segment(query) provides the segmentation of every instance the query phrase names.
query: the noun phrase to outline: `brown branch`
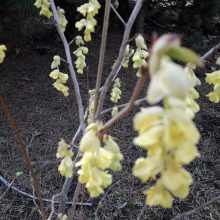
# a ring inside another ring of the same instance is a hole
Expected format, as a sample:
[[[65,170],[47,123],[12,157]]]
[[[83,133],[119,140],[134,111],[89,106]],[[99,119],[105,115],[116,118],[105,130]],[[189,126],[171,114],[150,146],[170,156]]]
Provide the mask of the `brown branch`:
[[[172,220],[177,220],[185,218],[183,217],[189,216],[195,213],[208,206],[218,201],[219,199],[220,201],[220,195],[211,200],[196,208],[188,211],[176,216],[177,217],[172,218]]]
[[[36,173],[35,173],[31,163],[31,161],[26,150],[26,147],[23,140],[21,136],[14,120],[9,110],[9,109],[4,102],[3,98],[0,95],[0,105],[7,116],[9,123],[9,125],[11,129],[14,133],[17,140],[18,141],[20,150],[23,155],[26,165],[30,173],[31,177],[33,181],[33,186],[38,198],[40,206],[40,210],[42,215],[42,219],[46,220],[46,216],[42,199],[41,191],[38,179]]]
[[[107,37],[109,21],[110,10],[111,0],[106,0],[105,3],[105,10],[103,26],[102,35],[101,46],[100,51],[99,62],[97,76],[96,82],[95,97],[95,111],[96,111],[99,95],[99,91],[101,84],[102,77],[104,65],[105,54],[106,46]]]
[[[145,69],[144,68],[141,75],[138,79],[136,85],[134,89],[130,100],[128,104],[128,105],[121,110],[116,116],[111,119],[105,124],[104,125],[101,130],[100,133],[104,133],[109,129],[116,123],[123,118],[133,109],[135,101],[136,101],[140,94],[145,83],[147,75],[147,70]]]

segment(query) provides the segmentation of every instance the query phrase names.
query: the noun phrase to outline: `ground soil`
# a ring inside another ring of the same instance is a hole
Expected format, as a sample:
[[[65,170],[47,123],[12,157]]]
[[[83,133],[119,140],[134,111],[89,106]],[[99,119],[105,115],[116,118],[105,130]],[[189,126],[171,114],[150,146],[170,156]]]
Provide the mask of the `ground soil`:
[[[69,79],[70,96],[65,98],[51,86],[53,82],[48,76],[52,59],[54,55],[58,54],[65,58],[62,45],[53,35],[52,40],[43,41],[47,46],[46,51],[42,51],[32,44],[26,45],[21,49],[20,55],[8,54],[4,63],[0,65],[0,92],[9,108],[15,120],[26,145],[33,165],[39,176],[43,195],[44,198],[51,198],[54,194],[59,192],[65,179],[60,176],[57,170],[59,163],[55,156],[57,148],[57,143],[62,137],[70,141],[78,127],[78,118],[76,100],[73,93],[73,85]],[[131,142],[136,135],[132,127],[132,118],[136,110],[114,127],[110,132],[117,140],[124,156],[123,171],[114,173],[113,183],[102,197],[91,200],[83,189],[81,193],[84,202],[91,202],[93,207],[77,207],[77,215],[87,219],[95,219],[95,214],[100,219],[156,219],[170,219],[182,212],[193,209],[214,198],[220,194],[220,162],[219,153],[220,131],[220,105],[211,104],[205,95],[212,89],[209,85],[203,84],[198,89],[201,95],[199,102],[201,110],[195,118],[196,124],[200,131],[202,136],[198,147],[201,154],[199,158],[186,167],[192,174],[194,178],[189,197],[183,201],[175,199],[173,209],[154,208],[146,207],[143,192],[153,183],[143,184],[131,174],[132,168],[136,159],[146,153]],[[31,182],[22,156],[19,150],[18,144],[8,125],[5,114],[0,109],[0,174],[10,182],[17,172],[23,172],[22,176],[17,177],[13,185],[26,192],[32,194]],[[32,200],[10,189],[0,201],[0,219],[4,220],[29,219],[39,219]],[[87,101],[87,78],[89,78],[89,88],[94,88],[99,50],[100,37],[97,33],[90,47],[90,53],[87,60],[89,75],[77,75],[83,98],[85,104]],[[119,46],[123,35],[111,29],[108,39],[107,53],[105,63],[104,78],[108,75],[112,65],[117,56]],[[126,103],[130,97],[136,78],[134,71],[130,69],[126,70],[122,69],[120,75],[123,93],[121,103]],[[191,216],[187,219],[220,219],[220,204],[216,203]],[[191,45],[202,54],[218,42],[219,38],[204,38],[203,43]],[[216,56],[209,60],[205,69],[197,71],[204,84],[204,72],[209,72],[218,67],[214,63]],[[75,178],[68,196],[70,201],[76,184]],[[4,193],[7,188],[4,184],[0,182],[0,196]],[[111,101],[106,101],[105,108],[112,107]],[[145,35],[150,40],[151,31]],[[61,70],[68,71],[64,64]],[[105,115],[104,120],[108,119],[111,115]],[[46,211],[51,211],[48,203]],[[143,106],[148,105],[144,102]]]

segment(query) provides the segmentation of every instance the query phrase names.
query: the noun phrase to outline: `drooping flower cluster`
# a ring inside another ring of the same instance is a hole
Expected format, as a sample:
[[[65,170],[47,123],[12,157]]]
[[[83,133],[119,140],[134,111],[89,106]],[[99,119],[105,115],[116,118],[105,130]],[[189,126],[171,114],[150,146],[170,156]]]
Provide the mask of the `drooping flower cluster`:
[[[152,49],[152,54],[149,61],[149,67],[151,79],[147,94],[148,103],[155,104],[163,99],[164,107],[154,107],[144,108],[134,117],[134,129],[140,133],[138,137],[134,139],[134,143],[146,149],[148,153],[146,158],[138,158],[133,169],[133,174],[139,178],[145,183],[150,179],[156,180],[156,184],[144,193],[147,195],[146,203],[151,206],[156,205],[160,205],[167,208],[172,206],[173,196],[183,199],[187,197],[189,193],[189,187],[193,180],[189,172],[184,169],[183,165],[187,164],[196,158],[199,154],[196,146],[199,140],[200,136],[199,132],[194,124],[192,120],[192,114],[189,114],[189,107],[186,99],[190,96],[191,89],[196,85],[192,81],[193,75],[189,76],[188,69],[187,71],[182,67],[174,63],[168,56],[169,49],[173,49],[178,50],[178,57],[183,52],[191,53],[187,50],[179,50],[179,42],[175,40],[174,36],[170,35],[165,35],[159,39],[154,45]],[[193,53],[193,60],[186,60],[188,62],[200,63],[199,56],[197,61]],[[158,63],[156,66],[154,62]]]
[[[86,66],[85,57],[85,56],[88,52],[88,48],[84,46],[80,46],[85,44],[84,43],[84,42],[81,36],[76,36],[75,41],[75,42],[78,47],[73,53],[77,58],[77,59],[74,63],[76,64],[77,72],[81,74],[83,74],[83,71]]]
[[[98,1],[96,0],[89,0],[89,2],[84,4],[77,8],[77,11],[85,17],[85,18],[82,19],[75,24],[76,28],[80,31],[84,29],[85,27],[84,34],[84,39],[86,42],[91,41],[91,33],[95,31],[94,27],[96,26],[97,22],[95,18],[94,19],[95,15],[97,15],[100,8],[101,7]]]
[[[116,103],[121,99],[121,95],[122,93],[120,87],[121,87],[121,83],[119,78],[118,78],[116,79],[115,80],[113,86],[113,88],[111,94],[111,101],[115,103]]]
[[[53,15],[51,11],[50,10],[50,4],[49,0],[36,0],[35,4],[34,5],[38,8],[40,9],[40,15],[43,15],[47,17],[48,18],[49,18]]]
[[[111,136],[104,136],[103,141],[104,147],[101,147],[101,143],[97,135],[100,125],[94,124],[90,124],[86,130],[86,132],[82,138],[80,144],[80,150],[83,155],[81,160],[75,164],[80,168],[78,172],[79,176],[79,180],[82,184],[86,184],[86,187],[89,192],[91,197],[97,197],[104,192],[104,189],[108,187],[112,182],[112,175],[108,173],[107,169],[112,169],[113,171],[117,171],[121,170],[121,166],[120,162],[123,158],[118,145]]]
[[[58,17],[58,22],[62,31],[65,32],[66,26],[68,22],[66,19],[65,14],[65,13],[64,9],[63,9],[59,7],[57,7]]]
[[[73,172],[73,168],[74,164],[72,159],[73,153],[71,149],[68,147],[70,147],[62,138],[58,144],[58,148],[56,156],[58,159],[62,158],[62,160],[60,164],[58,169],[61,175],[67,177],[65,178],[70,178],[72,176]]]
[[[5,56],[5,52],[7,49],[5,45],[0,45],[0,62],[1,64],[4,60]]]
[[[127,44],[125,53],[124,57],[122,61],[122,65],[124,68],[128,68],[129,61],[131,56],[134,54],[134,50],[131,48],[129,44]]]
[[[136,46],[137,48],[132,58],[133,63],[133,67],[138,70],[136,75],[139,76],[140,76],[141,70],[141,68],[147,68],[147,63],[146,59],[149,55],[149,53],[147,51],[147,47],[145,43],[144,39],[142,35],[138,35],[135,39]]]
[[[63,85],[67,82],[69,75],[61,72],[60,72],[59,68],[60,62],[60,57],[56,55],[55,57],[54,55],[53,61],[51,65],[51,69],[55,69],[48,75],[53,79],[56,80],[54,84],[53,82],[53,86],[59,91],[63,93],[65,97],[69,95],[69,88],[65,85]]]
[[[210,101],[215,103],[219,103],[220,99],[220,70],[210,73],[207,73],[206,76],[206,82],[210,84],[213,84],[214,86],[214,88],[212,92],[211,92],[207,95]]]

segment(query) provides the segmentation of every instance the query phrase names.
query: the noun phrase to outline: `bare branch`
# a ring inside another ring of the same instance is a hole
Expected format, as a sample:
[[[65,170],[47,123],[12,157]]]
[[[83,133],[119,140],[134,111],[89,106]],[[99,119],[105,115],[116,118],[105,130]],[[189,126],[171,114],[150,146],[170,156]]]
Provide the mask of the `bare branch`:
[[[84,114],[84,110],[81,96],[78,82],[76,76],[75,70],[74,69],[71,55],[69,45],[64,34],[61,29],[58,20],[58,13],[55,5],[54,0],[50,0],[51,8],[53,13],[55,24],[55,25],[63,43],[65,51],[69,69],[73,83],[78,106],[79,116],[81,128],[83,130],[85,129]]]
[[[112,111],[113,109],[113,108],[117,107],[118,108],[123,108],[129,105],[129,103],[125,103],[123,104],[109,108],[101,112],[101,115],[103,115]],[[135,100],[138,102],[142,102],[146,100],[146,97],[141,99]]]
[[[131,29],[138,14],[141,8],[143,0],[138,0],[128,21],[126,25],[124,33],[123,38],[120,49],[118,57],[113,66],[111,72],[106,80],[105,84],[104,85],[99,98],[98,103],[97,109],[95,117],[97,119],[99,118],[102,110],[106,94],[111,84],[112,80],[114,77],[120,66],[124,56],[126,48],[126,45],[128,41],[130,35]]]
[[[202,60],[206,60],[208,58],[215,52],[219,49],[220,49],[220,43],[216,45],[212,48],[206,53],[202,56]]]
[[[103,26],[102,35],[101,46],[100,51],[99,62],[97,76],[96,82],[95,99],[95,112],[97,106],[99,95],[99,90],[101,85],[101,81],[103,72],[104,65],[105,53],[107,37],[109,21],[110,10],[111,0],[106,0],[105,3],[105,10]]]
[[[219,199],[220,201],[220,195],[218,196],[202,205],[201,206],[191,210],[183,213],[179,215],[178,215],[175,217],[171,219],[174,220],[184,219],[184,217],[189,216],[195,213],[208,206],[218,201]]]
[[[124,26],[126,26],[126,22],[124,20],[120,15],[113,5],[111,3],[111,8],[116,15]]]

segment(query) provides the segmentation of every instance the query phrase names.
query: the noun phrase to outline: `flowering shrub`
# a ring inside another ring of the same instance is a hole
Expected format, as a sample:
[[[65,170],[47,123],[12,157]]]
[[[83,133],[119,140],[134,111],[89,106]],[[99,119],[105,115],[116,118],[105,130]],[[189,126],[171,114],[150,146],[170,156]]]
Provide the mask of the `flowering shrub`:
[[[54,19],[59,33],[63,42],[66,54],[66,60],[57,55],[53,56],[49,77],[56,81],[52,85],[65,96],[69,96],[69,89],[66,85],[69,75],[61,72],[59,68],[62,61],[67,63],[73,83],[78,106],[80,123],[79,128],[70,144],[66,143],[62,138],[59,142],[56,157],[61,160],[58,170],[62,176],[66,177],[64,188],[59,195],[64,200],[76,171],[78,175],[78,184],[84,184],[91,197],[97,197],[104,193],[105,189],[112,184],[112,173],[123,170],[121,163],[123,157],[116,138],[108,134],[108,130],[131,110],[134,105],[141,104],[137,99],[145,85],[146,74],[150,75],[150,81],[144,99],[151,106],[140,109],[133,119],[133,128],[139,135],[132,140],[134,144],[146,150],[146,154],[136,160],[133,167],[132,173],[144,183],[150,180],[156,183],[145,191],[147,205],[152,206],[160,205],[165,208],[172,207],[174,197],[184,199],[190,194],[190,186],[193,182],[193,178],[184,166],[192,162],[195,158],[200,156],[197,147],[200,138],[200,134],[193,120],[200,107],[196,101],[200,97],[196,87],[201,84],[194,71],[198,65],[202,67],[203,61],[197,54],[190,50],[181,46],[180,36],[173,34],[165,34],[151,43],[149,51],[143,35],[137,34],[134,38],[129,40],[131,27],[141,7],[142,0],[138,0],[130,18],[125,27],[125,32],[118,56],[103,86],[100,88],[104,62],[105,47],[107,35],[107,26],[104,25],[100,52],[100,56],[96,87],[88,91],[89,100],[85,112],[83,105],[76,73],[83,74],[86,65],[86,56],[90,55],[86,43],[92,40],[91,34],[95,31],[96,21],[95,16],[99,13],[100,5],[97,0],[90,0],[76,9],[84,18],[76,22],[75,27],[80,31],[84,31],[83,36],[77,35],[73,40],[75,48],[73,54],[76,58],[75,62],[72,61],[69,45],[64,34],[67,23],[64,10],[56,7],[53,0],[37,0],[35,6],[40,9],[40,14]],[[121,67],[127,68],[129,65],[130,61],[137,74],[137,83],[133,91],[130,101],[123,106],[117,105],[123,95],[121,89],[121,82],[118,76]],[[207,74],[206,82],[215,86],[207,96],[213,103],[218,103],[220,99],[220,70]],[[110,100],[115,104],[111,109],[103,110],[103,103],[112,84],[111,96]],[[106,0],[104,24],[108,24],[109,14],[111,1]],[[0,44],[0,64],[5,59],[6,46]],[[112,118],[106,122],[102,119],[102,114],[112,111]],[[58,219],[68,219],[64,213],[58,213]],[[82,131],[79,146],[74,143]],[[78,147],[78,153],[73,154],[73,146]],[[135,43],[135,49],[129,44],[133,39]],[[78,196],[76,187],[73,204]],[[54,215],[54,207],[52,207],[50,216]],[[177,61],[181,61],[185,65],[180,65]],[[120,112],[118,107],[123,108]]]

